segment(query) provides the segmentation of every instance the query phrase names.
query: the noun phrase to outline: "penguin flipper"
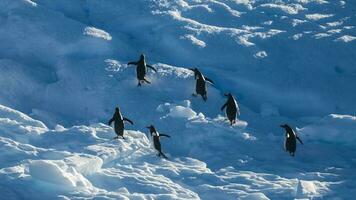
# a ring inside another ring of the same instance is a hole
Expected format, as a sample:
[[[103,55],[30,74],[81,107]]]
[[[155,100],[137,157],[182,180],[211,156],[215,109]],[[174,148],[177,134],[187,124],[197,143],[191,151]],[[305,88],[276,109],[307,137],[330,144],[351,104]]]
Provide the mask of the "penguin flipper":
[[[151,84],[151,82],[144,78],[143,81],[144,81],[149,84]]]
[[[157,70],[153,67],[150,65],[146,65],[147,67],[151,69],[157,73]]]
[[[136,65],[139,63],[137,62],[128,62],[127,66],[128,65],[132,65],[130,64]]]
[[[133,122],[129,119],[125,117],[124,116],[123,120],[129,122],[132,126],[133,124]]]
[[[159,155],[160,156],[161,156],[166,159],[168,159],[168,158],[164,153],[160,152]]]
[[[210,83],[213,84],[215,83],[210,79],[209,78],[204,76],[205,80]]]
[[[221,111],[223,111],[227,105],[227,101],[221,108]]]
[[[170,138],[170,136],[166,134],[159,134],[160,138],[162,136]]]
[[[111,124],[114,120],[114,118],[111,118],[108,123],[109,127]]]
[[[303,143],[301,139],[297,136],[296,135],[296,139],[303,145]]]

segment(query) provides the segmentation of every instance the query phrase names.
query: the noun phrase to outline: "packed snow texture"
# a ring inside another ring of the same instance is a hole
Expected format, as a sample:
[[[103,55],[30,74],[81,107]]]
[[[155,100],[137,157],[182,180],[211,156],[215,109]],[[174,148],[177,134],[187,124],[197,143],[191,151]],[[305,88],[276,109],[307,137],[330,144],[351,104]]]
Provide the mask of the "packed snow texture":
[[[355,13],[356,1],[302,0],[291,1],[283,0],[213,0],[135,0],[119,1],[115,0],[97,1],[73,0],[1,0],[0,9],[0,199],[241,199],[353,199],[356,193],[356,134],[356,92],[356,48]],[[284,131],[278,126],[285,122],[295,126],[305,145],[298,145],[295,157],[290,157],[283,149]],[[126,125],[125,140],[113,140],[115,133],[107,123],[118,105],[124,116],[134,121],[134,126]],[[140,53],[145,53],[149,64],[157,68],[157,74],[149,70],[148,79],[153,83],[137,87],[136,70],[128,61],[137,61]],[[234,126],[230,126],[220,108],[226,101],[224,92],[230,92],[237,98],[242,115]],[[189,68],[198,68],[216,84],[208,86],[208,101],[204,102],[201,97],[194,97],[195,83],[193,73]],[[162,150],[170,159],[161,159],[156,156],[146,125],[154,124],[160,133],[168,134],[172,138],[162,138]]]

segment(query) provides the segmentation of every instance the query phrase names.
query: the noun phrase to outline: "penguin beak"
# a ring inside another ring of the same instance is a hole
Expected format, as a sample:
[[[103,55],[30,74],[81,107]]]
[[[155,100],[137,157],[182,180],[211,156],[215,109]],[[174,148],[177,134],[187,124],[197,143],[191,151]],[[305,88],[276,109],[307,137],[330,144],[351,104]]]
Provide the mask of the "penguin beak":
[[[148,129],[152,128],[150,126],[146,126],[147,130]]]
[[[227,97],[229,96],[229,93],[224,93],[224,96]]]
[[[285,128],[285,125],[280,125],[280,127]]]

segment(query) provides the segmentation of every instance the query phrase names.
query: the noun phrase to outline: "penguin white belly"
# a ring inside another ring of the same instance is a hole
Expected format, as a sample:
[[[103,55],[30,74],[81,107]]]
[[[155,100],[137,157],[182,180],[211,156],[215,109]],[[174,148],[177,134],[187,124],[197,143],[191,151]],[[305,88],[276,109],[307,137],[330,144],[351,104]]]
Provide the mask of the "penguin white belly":
[[[151,148],[155,150],[156,151],[157,151],[154,147],[154,142],[153,137],[149,137],[149,140]]]
[[[114,130],[115,128],[115,121],[113,121],[110,125]]]

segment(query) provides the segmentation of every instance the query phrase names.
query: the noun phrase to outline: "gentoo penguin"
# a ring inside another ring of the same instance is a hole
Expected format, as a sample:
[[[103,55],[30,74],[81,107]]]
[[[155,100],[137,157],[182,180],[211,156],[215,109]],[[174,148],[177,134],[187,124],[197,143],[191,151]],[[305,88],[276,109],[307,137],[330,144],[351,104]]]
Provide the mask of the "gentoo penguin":
[[[206,82],[208,82],[212,84],[214,84],[212,80],[203,75],[197,68],[193,68],[195,69],[190,69],[195,72],[194,73],[195,79],[197,80],[196,83],[196,94],[193,94],[193,96],[201,95],[204,101],[208,100],[207,99],[207,89]]]
[[[139,61],[135,62],[130,62],[126,65],[132,65],[130,64],[137,65],[136,72],[137,72],[138,86],[141,86],[141,82],[145,82],[149,84],[150,84],[150,81],[147,80],[145,76],[146,76],[147,71],[147,67],[151,69],[156,72],[158,71],[153,67],[147,64],[146,65],[145,56],[144,54],[141,54]]]
[[[232,126],[235,122],[236,124],[236,117],[240,115],[240,113],[238,105],[235,99],[231,93],[228,93],[223,95],[229,98],[228,99],[226,103],[221,107],[221,111],[223,111],[226,107],[226,115],[229,120]]]
[[[114,121],[114,126],[115,134],[116,132],[117,136],[113,138],[117,140],[120,135],[123,139],[125,139],[123,135],[124,135],[124,121],[126,121],[133,125],[133,122],[127,118],[126,118],[122,116],[119,108],[117,106],[115,109],[115,112],[113,116],[109,121],[108,124],[111,125]]]
[[[152,125],[145,127],[148,128],[150,130],[150,134],[153,138],[153,141],[154,147],[158,152],[157,156],[162,156],[162,157],[167,159],[167,157],[162,153],[161,148],[160,137],[164,136],[167,137],[171,137],[168,135],[164,134],[160,134],[158,133],[153,125]]]
[[[284,128],[286,131],[285,146],[285,150],[289,152],[291,156],[293,156],[295,155],[296,147],[296,140],[298,140],[302,145],[303,143],[296,133],[294,131],[289,125],[285,124],[284,125],[280,125],[280,127]]]

